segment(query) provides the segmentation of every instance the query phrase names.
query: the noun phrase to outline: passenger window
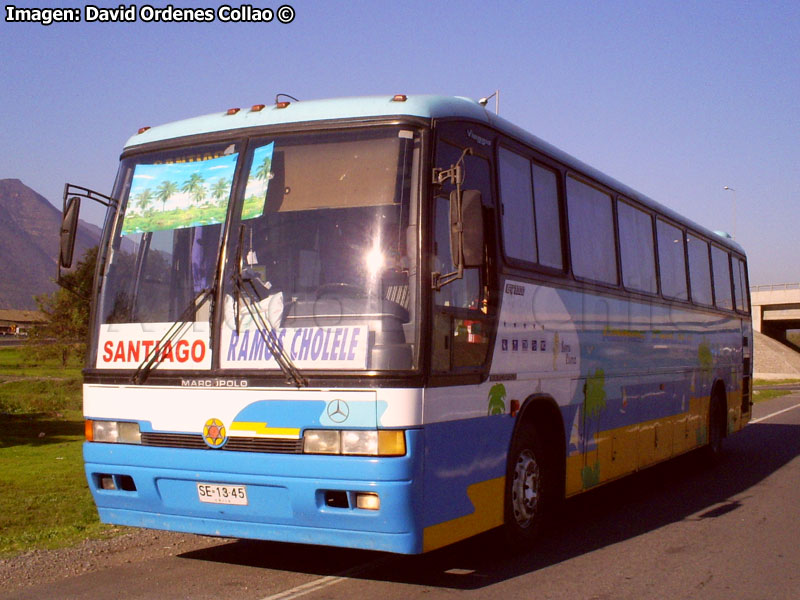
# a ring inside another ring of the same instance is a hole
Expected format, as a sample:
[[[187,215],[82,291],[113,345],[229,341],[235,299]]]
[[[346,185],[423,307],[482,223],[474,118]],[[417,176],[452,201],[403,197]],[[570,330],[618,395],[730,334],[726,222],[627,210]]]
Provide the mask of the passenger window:
[[[531,177],[531,166],[529,160],[504,148],[500,148],[498,169],[501,197],[501,207],[504,247],[506,256],[530,262],[537,262],[536,228],[534,223],[533,192]]]
[[[680,300],[688,300],[684,242],[684,238],[682,230],[657,218],[657,238],[660,273],[662,293],[665,297]]]
[[[620,241],[620,247],[623,284],[626,288],[655,294],[657,290],[654,249],[652,218],[649,214],[625,202],[621,201],[617,204]]]
[[[737,259],[734,262],[734,285],[736,306],[737,310],[744,312],[748,311],[746,287],[747,283],[746,274],[746,269],[744,261]]]
[[[716,306],[720,308],[731,310],[733,309],[733,301],[731,287],[730,264],[730,258],[728,253],[722,249],[712,245],[712,262],[714,283],[715,301]]]
[[[537,263],[552,268],[563,269],[563,260],[557,178],[556,173],[502,147],[499,151],[499,162],[498,171],[500,180],[502,221],[504,250],[507,257]]]
[[[707,242],[689,234],[687,238],[690,280],[692,299],[694,303],[706,305],[712,305],[712,300],[711,281],[709,259],[709,247]]]
[[[543,265],[563,270],[563,257],[561,237],[561,227],[556,173],[533,162],[532,170],[533,176],[536,234],[539,263]]]
[[[567,184],[568,219],[573,272],[579,278],[617,285],[618,279],[615,245],[615,238],[611,196],[569,176]]]

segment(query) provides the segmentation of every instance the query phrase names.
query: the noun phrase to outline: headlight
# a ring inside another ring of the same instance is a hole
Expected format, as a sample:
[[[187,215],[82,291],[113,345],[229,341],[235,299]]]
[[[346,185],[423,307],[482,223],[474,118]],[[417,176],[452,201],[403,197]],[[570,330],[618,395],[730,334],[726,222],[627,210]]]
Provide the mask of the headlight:
[[[86,420],[85,433],[87,441],[111,443],[141,444],[141,436],[139,424],[134,422],[100,421]]]
[[[378,455],[378,432],[374,430],[372,431],[352,430],[354,431],[341,431],[342,449],[342,454],[363,455]]]
[[[314,430],[305,432],[303,448],[305,453],[322,454],[339,454],[341,450],[340,432],[335,430]]]
[[[401,456],[406,454],[404,430],[306,430],[304,434],[304,452],[311,454],[334,454],[372,456]]]

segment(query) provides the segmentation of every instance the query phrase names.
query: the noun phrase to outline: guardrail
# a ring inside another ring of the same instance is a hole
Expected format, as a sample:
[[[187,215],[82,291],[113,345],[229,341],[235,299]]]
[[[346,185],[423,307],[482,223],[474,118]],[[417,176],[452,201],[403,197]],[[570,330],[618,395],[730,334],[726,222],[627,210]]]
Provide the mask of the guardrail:
[[[749,287],[751,292],[773,291],[796,290],[800,290],[800,283],[783,283],[781,284],[772,284],[753,286]]]

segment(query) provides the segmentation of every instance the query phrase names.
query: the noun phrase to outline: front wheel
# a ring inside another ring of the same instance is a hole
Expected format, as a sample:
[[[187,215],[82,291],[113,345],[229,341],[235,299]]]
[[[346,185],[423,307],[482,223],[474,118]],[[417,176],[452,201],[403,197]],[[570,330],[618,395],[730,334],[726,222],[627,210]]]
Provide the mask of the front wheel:
[[[521,431],[516,436],[509,455],[506,479],[504,515],[504,531],[507,541],[516,546],[530,546],[536,538],[542,526],[543,517],[548,510],[552,493],[552,483],[551,470],[546,460],[546,455],[540,438],[535,431]]]

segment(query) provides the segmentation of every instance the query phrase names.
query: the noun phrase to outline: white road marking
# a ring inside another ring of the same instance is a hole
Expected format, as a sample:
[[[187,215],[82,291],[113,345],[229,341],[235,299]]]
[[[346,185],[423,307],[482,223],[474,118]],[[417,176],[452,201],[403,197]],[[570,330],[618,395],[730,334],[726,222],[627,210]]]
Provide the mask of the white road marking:
[[[384,557],[350,569],[336,575],[326,576],[278,593],[263,598],[260,600],[290,600],[301,597],[305,595],[337,584],[347,580],[363,572],[378,566],[394,557]]]
[[[751,421],[749,423],[757,423],[766,420],[770,418],[800,407],[800,404],[798,404],[787,408],[770,414]]]

